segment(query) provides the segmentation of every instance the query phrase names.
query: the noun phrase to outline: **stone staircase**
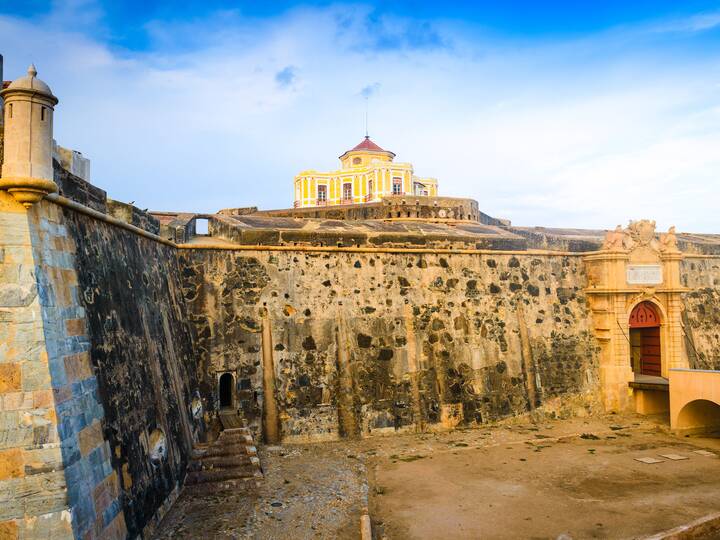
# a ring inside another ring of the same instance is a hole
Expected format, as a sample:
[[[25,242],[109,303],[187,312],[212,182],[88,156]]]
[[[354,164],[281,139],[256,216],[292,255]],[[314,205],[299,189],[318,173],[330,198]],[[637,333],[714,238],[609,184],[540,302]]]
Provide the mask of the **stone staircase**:
[[[192,492],[212,492],[230,489],[250,489],[258,487],[258,482],[263,476],[255,445],[250,430],[246,427],[223,429],[215,442],[204,444],[200,443],[195,446],[185,482],[185,486],[192,486]]]

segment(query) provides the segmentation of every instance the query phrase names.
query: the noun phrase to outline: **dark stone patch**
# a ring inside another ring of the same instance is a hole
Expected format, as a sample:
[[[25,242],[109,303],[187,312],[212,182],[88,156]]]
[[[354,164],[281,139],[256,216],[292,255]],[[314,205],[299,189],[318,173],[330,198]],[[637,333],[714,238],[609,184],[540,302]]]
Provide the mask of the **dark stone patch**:
[[[367,348],[371,347],[372,339],[372,337],[361,333],[357,335],[357,339],[358,345],[361,348]]]
[[[379,351],[378,358],[378,360],[385,361],[391,360],[394,354],[394,353],[392,349],[384,348]]]

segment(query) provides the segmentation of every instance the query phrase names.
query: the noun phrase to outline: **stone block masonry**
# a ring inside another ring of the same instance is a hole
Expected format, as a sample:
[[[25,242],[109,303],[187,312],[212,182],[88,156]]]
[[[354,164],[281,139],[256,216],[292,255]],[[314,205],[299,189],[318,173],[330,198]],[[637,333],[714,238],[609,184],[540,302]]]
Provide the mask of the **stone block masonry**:
[[[259,429],[262,404],[262,310],[267,309],[271,319],[278,405],[283,440],[313,440],[423,429],[448,429],[459,425],[478,424],[529,411],[567,395],[579,394],[581,407],[597,407],[598,368],[597,345],[591,333],[584,291],[584,269],[581,257],[552,255],[371,253],[204,250],[185,250],[180,259],[185,280],[185,294],[195,326],[203,394],[214,397],[213,407],[217,407],[217,381],[221,373],[231,372],[237,380],[235,402]]]
[[[108,489],[103,498],[93,498],[91,494],[113,477],[109,447],[98,430],[105,414],[97,396],[97,384],[90,361],[88,340],[85,330],[85,312],[79,303],[74,262],[75,242],[69,238],[58,208],[48,203],[41,203],[27,212],[4,193],[0,193],[0,238],[2,275],[14,278],[0,281],[0,308],[2,343],[0,373],[0,526],[8,537],[37,538],[121,538],[125,536],[124,516],[119,511],[119,489]]]
[[[108,442],[113,473],[112,481],[106,479],[92,494],[95,500],[105,503],[118,488],[122,494],[119,504],[112,510],[122,510],[129,536],[149,535],[162,513],[167,501],[176,495],[183,481],[194,443],[202,436],[202,411],[192,411],[191,404],[198,396],[193,345],[181,291],[180,271],[174,248],[71,210],[63,210],[61,214],[71,242],[76,247],[75,258],[77,296],[86,316],[81,321],[68,321],[65,328],[79,332],[85,325],[89,338],[85,345],[92,362],[87,365],[85,356],[68,358],[68,369],[80,372],[90,368],[97,376],[97,394],[106,412],[102,424],[88,424],[86,436],[79,439],[80,450],[99,436]]]
[[[43,200],[27,210],[4,192],[0,192],[0,425],[0,531],[4,538],[117,538],[148,536],[181,487],[193,444],[202,434],[202,409],[193,411],[190,404],[198,399],[190,331],[184,319],[179,273],[173,248],[113,226],[104,226],[87,216]]]
[[[697,257],[688,257],[681,266],[683,284],[692,290],[684,296],[683,326],[686,342],[686,346],[691,368],[716,370],[720,369],[720,315],[720,257],[709,258]]]

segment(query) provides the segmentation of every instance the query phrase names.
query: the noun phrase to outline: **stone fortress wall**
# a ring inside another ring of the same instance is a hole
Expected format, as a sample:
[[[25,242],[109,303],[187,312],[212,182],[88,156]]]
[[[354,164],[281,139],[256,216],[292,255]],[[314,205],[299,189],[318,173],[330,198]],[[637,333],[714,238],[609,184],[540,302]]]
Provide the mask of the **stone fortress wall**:
[[[104,193],[62,170],[56,162],[56,180],[93,208],[75,203],[83,212],[44,200],[26,211],[4,192],[0,192],[1,246],[0,273],[7,281],[0,282],[0,333],[2,337],[0,369],[0,423],[2,430],[0,441],[0,527],[23,538],[72,537],[122,538],[150,532],[181,488],[193,443],[202,437],[204,427],[197,383],[192,339],[181,292],[180,272],[174,248],[142,233],[96,219],[104,201]]]
[[[636,255],[621,246],[625,233],[614,231],[615,252],[603,243],[604,231],[512,227],[509,222],[484,215],[469,199],[413,198],[410,218],[394,198],[367,210],[352,207],[299,217],[296,211],[258,212],[254,209],[232,209],[213,215],[173,212],[149,213],[115,200],[47,155],[55,192],[43,193],[33,202],[0,188],[0,538],[147,538],[182,486],[193,444],[210,436],[218,426],[221,376],[232,376],[229,410],[240,410],[260,436],[271,442],[322,440],[471,426],[528,413],[564,416],[623,409],[608,400],[606,351],[621,347],[622,332],[593,317],[610,312],[597,290],[612,300],[637,291],[605,287],[602,274],[588,275],[588,259],[600,256],[596,266]],[[650,286],[638,291],[638,298],[651,299],[664,295],[681,304],[674,358],[699,368],[720,368],[720,240],[717,236],[677,234],[678,251],[663,253],[663,262],[684,289],[661,292]],[[642,256],[656,260],[654,229]],[[199,219],[209,220],[207,235],[196,233]],[[626,399],[633,391],[624,379],[619,382]]]
[[[686,338],[686,349],[689,359],[690,367],[694,369],[703,369],[720,370],[720,257],[696,257],[688,255],[682,263],[681,268],[682,283],[691,290],[684,295],[683,327]]]
[[[197,338],[197,357],[204,396],[214,398],[220,373],[231,372],[237,380],[237,404],[259,429],[262,404],[262,325],[266,310],[270,321],[282,439],[312,440],[422,429],[442,429],[483,423],[545,407],[566,414],[598,410],[596,345],[588,327],[582,261],[579,256],[510,254],[506,252],[475,254],[448,254],[257,251],[194,249],[180,252],[186,296]],[[560,403],[558,396],[577,397]]]

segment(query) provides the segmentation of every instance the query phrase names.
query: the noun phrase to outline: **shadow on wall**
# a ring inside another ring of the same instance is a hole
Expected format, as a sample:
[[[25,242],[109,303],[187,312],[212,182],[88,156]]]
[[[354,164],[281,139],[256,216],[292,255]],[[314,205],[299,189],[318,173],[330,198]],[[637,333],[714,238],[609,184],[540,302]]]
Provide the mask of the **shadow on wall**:
[[[687,433],[706,433],[720,435],[720,404],[704,399],[698,399],[687,404],[682,408],[678,416],[677,425],[677,429]]]

